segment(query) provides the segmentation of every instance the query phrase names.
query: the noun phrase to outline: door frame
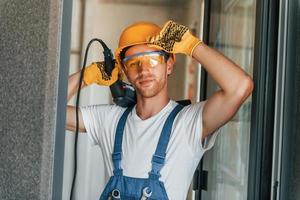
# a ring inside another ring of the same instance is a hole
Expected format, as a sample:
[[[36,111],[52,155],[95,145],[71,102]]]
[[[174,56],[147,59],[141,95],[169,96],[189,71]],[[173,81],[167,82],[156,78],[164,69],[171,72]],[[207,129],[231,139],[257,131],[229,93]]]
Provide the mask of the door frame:
[[[294,186],[298,186],[299,181],[297,182],[292,182],[300,177],[293,174],[296,170],[295,163],[298,167],[299,160],[296,153],[299,148],[297,145],[297,141],[299,141],[299,136],[297,127],[299,127],[299,121],[296,121],[300,110],[295,110],[299,101],[299,90],[296,88],[299,87],[299,50],[300,52],[299,43],[299,32],[300,28],[299,13],[299,1],[293,0],[287,0],[285,1],[281,1],[280,8],[280,18],[281,22],[279,28],[280,33],[279,37],[278,66],[278,82],[277,87],[278,93],[276,97],[277,102],[276,107],[278,111],[275,116],[276,121],[276,125],[275,135],[277,139],[273,149],[275,149],[273,159],[274,163],[273,170],[273,182],[277,183],[277,188],[272,187],[272,199],[291,199],[291,197],[297,198],[296,194],[291,193]]]
[[[52,200],[62,200],[63,188],[64,157],[65,145],[65,129],[66,115],[66,111],[67,99],[66,101],[68,82],[68,77],[70,57],[71,30],[72,14],[72,2],[74,1],[63,0],[62,4],[61,19],[61,30],[60,37],[61,37],[59,57],[59,67],[58,92],[56,109],[58,114],[56,116],[55,139],[54,149],[53,156],[53,168],[52,191]]]
[[[254,55],[254,65],[253,78],[255,87],[252,98],[251,119],[249,163],[248,178],[248,200],[265,199],[270,199],[271,195],[272,163],[273,145],[274,125],[276,77],[278,26],[279,0],[265,0],[263,1],[256,1],[256,15]]]
[[[256,1],[255,37],[254,52],[254,58],[253,79],[255,88],[252,94],[250,139],[248,181],[248,190],[247,199],[249,200],[264,199],[270,199],[271,187],[271,178],[273,142],[274,117],[275,107],[275,94],[276,72],[277,53],[278,25],[279,0],[265,0],[263,1]],[[205,0],[203,35],[203,41],[208,44],[209,39],[211,4],[211,0]],[[202,68],[201,74],[200,97],[201,101],[207,99],[207,72]],[[199,187],[196,199],[201,200],[201,188]],[[200,175],[203,170],[203,164],[201,159],[199,166]],[[198,182],[201,182],[201,175],[200,177]]]

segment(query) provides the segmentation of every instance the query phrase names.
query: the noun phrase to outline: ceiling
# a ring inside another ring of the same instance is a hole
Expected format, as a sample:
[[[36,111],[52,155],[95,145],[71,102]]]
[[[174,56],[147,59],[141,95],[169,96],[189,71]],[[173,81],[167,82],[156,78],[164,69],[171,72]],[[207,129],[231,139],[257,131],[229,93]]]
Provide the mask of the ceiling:
[[[166,5],[185,4],[189,3],[190,0],[98,0],[101,2],[106,3],[110,3],[127,4],[133,4],[152,5]]]

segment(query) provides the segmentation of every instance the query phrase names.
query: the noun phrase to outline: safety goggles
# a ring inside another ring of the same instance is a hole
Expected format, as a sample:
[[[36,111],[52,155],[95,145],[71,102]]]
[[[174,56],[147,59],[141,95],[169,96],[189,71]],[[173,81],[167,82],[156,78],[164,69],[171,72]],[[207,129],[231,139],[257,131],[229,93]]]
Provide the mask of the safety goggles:
[[[142,65],[153,68],[154,67],[165,62],[165,60],[167,57],[166,53],[162,51],[153,51],[151,52],[145,52],[139,53],[126,57],[122,60],[123,65],[126,70],[134,70],[138,69]]]

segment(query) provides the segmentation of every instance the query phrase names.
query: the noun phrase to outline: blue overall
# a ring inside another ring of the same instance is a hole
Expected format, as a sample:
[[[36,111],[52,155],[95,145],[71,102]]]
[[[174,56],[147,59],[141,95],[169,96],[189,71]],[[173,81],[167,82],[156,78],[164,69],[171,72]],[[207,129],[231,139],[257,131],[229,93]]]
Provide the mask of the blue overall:
[[[152,168],[149,173],[149,178],[138,178],[123,176],[123,171],[121,165],[122,145],[123,133],[126,121],[127,118],[133,107],[127,108],[121,117],[119,121],[117,126],[115,139],[114,144],[114,150],[112,154],[112,158],[114,170],[113,171],[113,176],[109,180],[99,200],[115,199],[128,200],[169,200],[163,183],[159,179],[160,175],[160,171],[163,167],[166,155],[166,151],[168,144],[174,120],[177,114],[184,106],[178,104],[172,111],[169,115],[163,127],[156,149],[155,153],[152,158]]]

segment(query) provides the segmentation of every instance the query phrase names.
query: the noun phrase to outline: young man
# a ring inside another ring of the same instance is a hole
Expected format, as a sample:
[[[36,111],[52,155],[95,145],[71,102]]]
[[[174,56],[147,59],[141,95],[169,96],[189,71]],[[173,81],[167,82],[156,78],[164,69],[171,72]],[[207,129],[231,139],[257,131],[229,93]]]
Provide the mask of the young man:
[[[111,177],[100,199],[106,199],[110,196],[114,198],[128,199],[129,198],[140,199],[144,198],[181,200],[185,199],[194,172],[205,151],[212,147],[217,134],[217,130],[232,118],[242,104],[251,93],[253,89],[253,81],[242,69],[230,60],[206,45],[191,34],[187,28],[170,20],[161,28],[154,24],[144,22],[136,23],[126,28],[121,35],[118,48],[115,54],[118,63],[115,68],[111,77],[107,77],[103,69],[103,63],[93,64],[86,69],[82,87],[94,83],[102,85],[110,85],[116,81],[119,69],[123,70],[128,80],[136,90],[137,98],[137,103],[132,109],[127,109],[113,105],[98,105],[81,108],[79,120],[79,127],[82,132],[86,132],[94,143],[99,145],[103,152],[106,174]],[[182,53],[191,56],[199,62],[216,82],[221,89],[204,101],[182,108],[174,101],[169,98],[167,90],[167,76],[172,73],[176,53]],[[70,76],[69,80],[68,99],[72,97],[77,89],[80,71]],[[67,129],[75,131],[75,107],[67,106]],[[169,132],[165,130],[164,124],[170,125]],[[173,120],[166,122],[167,118],[172,115]]]

